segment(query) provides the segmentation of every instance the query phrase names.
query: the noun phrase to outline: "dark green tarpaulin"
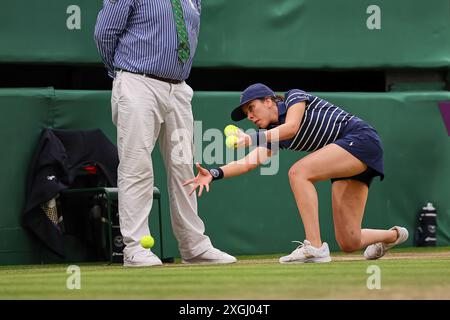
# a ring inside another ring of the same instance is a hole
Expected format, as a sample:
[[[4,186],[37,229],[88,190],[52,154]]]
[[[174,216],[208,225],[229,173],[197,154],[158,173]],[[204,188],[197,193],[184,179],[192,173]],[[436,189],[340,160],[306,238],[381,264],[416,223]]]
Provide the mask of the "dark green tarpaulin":
[[[409,67],[450,67],[450,4],[448,0],[423,1],[419,0],[360,0],[203,0],[202,24],[195,66],[202,67],[240,66],[245,67],[317,68]],[[0,62],[75,63],[100,63],[93,37],[95,21],[102,4],[101,0],[16,0],[2,2],[0,13]],[[367,9],[375,4],[380,10],[380,29],[368,30],[367,23],[374,11]],[[67,19],[70,24],[73,11],[67,9],[74,5],[80,8],[80,29],[68,30]]]

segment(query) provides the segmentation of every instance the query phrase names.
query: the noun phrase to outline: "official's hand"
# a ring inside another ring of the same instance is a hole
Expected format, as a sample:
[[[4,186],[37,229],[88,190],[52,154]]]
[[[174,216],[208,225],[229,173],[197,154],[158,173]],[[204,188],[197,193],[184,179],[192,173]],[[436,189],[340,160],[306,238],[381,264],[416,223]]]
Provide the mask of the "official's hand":
[[[208,170],[204,169],[206,168],[201,167],[199,163],[196,163],[196,167],[198,171],[198,173],[196,177],[192,179],[188,180],[183,183],[183,186],[186,186],[192,184],[192,187],[189,193],[189,197],[198,187],[199,189],[198,196],[200,197],[202,194],[204,188],[206,188],[206,191],[209,192],[209,185],[212,180],[212,177]]]

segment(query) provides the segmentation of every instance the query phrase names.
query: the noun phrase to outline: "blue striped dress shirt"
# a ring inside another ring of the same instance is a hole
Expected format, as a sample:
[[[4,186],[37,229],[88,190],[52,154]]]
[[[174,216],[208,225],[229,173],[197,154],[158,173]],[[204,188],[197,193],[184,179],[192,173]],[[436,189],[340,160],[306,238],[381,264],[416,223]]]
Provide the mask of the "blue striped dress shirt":
[[[190,58],[183,64],[178,58],[178,39],[175,21],[173,15],[171,0],[103,0],[103,7],[98,15],[94,37],[101,56],[110,76],[115,77],[114,69],[123,69],[131,72],[152,74],[156,76],[177,80],[185,80],[189,76],[197,44],[200,25],[201,0],[181,0],[190,44]]]

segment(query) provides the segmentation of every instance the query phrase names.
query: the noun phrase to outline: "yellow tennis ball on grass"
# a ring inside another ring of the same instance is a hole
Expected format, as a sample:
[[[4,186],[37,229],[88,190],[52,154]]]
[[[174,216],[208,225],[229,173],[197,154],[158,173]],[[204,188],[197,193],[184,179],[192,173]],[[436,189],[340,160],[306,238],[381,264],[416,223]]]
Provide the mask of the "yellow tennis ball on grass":
[[[227,125],[224,130],[225,137],[226,136],[230,136],[237,135],[238,133],[238,128],[234,125]]]
[[[154,244],[154,240],[152,236],[148,235],[147,236],[143,236],[140,241],[142,247],[146,249],[148,249],[152,248]]]
[[[225,143],[228,148],[236,148],[238,140],[237,136],[233,136],[235,135],[231,136],[228,136],[226,139]]]

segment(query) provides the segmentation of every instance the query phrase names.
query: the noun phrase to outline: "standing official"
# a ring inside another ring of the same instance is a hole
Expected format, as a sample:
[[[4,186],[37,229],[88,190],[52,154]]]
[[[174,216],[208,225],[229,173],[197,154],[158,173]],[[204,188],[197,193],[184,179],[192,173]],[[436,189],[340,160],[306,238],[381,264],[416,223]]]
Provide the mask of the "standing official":
[[[118,170],[119,208],[121,232],[126,246],[124,250],[124,266],[143,266],[160,265],[161,261],[156,255],[140,246],[139,241],[142,236],[149,234],[148,217],[153,201],[152,195],[154,182],[151,154],[158,138],[167,173],[172,227],[178,242],[183,263],[236,263],[235,258],[213,247],[208,236],[204,235],[204,225],[197,213],[197,198],[185,193],[182,186],[183,181],[194,178],[192,167],[193,157],[193,118],[191,102],[194,92],[185,82],[190,73],[192,62],[197,45],[200,24],[201,0],[104,0],[103,7],[98,16],[95,32],[95,38],[99,52],[110,76],[114,78],[112,94],[112,117],[117,129],[117,140],[120,162]]]

